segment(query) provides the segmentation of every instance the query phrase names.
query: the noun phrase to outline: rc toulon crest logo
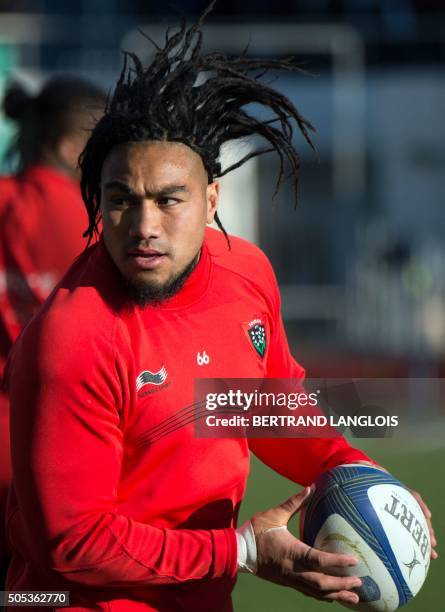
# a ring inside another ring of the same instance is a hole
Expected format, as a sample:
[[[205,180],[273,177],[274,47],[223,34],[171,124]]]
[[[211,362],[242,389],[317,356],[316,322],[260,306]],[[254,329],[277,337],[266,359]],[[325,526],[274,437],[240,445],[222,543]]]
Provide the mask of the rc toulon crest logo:
[[[266,331],[265,326],[261,318],[255,318],[246,325],[246,329],[248,336],[251,341],[254,348],[260,357],[263,357],[266,351],[267,346]]]

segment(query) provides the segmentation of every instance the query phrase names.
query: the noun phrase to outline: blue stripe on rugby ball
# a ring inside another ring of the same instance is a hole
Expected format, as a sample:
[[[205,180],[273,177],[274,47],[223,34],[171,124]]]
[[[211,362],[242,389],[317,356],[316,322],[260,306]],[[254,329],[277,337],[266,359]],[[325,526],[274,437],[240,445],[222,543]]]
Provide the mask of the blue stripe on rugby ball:
[[[367,495],[368,488],[378,484],[390,484],[405,488],[399,481],[390,474],[371,466],[357,465],[337,467],[324,472],[315,483],[315,491],[305,511],[303,530],[303,539],[308,545],[313,546],[319,529],[331,514],[337,513],[344,517],[353,527],[382,561],[390,574],[398,591],[399,599],[399,606],[405,605],[413,596],[401,573],[399,566],[386,535]],[[356,478],[361,478],[359,483]]]

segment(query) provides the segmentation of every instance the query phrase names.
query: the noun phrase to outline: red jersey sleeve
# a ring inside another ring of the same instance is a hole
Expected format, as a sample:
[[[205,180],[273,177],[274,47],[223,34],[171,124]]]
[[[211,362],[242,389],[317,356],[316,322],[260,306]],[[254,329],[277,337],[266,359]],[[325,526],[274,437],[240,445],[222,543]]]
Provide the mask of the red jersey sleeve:
[[[119,339],[115,328],[102,335],[81,332],[81,321],[73,322],[71,331],[60,327],[63,320],[41,325],[37,316],[18,341],[8,366],[8,375],[11,406],[12,455],[15,497],[26,529],[22,542],[13,542],[14,547],[26,547],[26,556],[46,573],[60,575],[74,583],[105,587],[170,584],[196,579],[236,575],[237,539],[233,529],[204,530],[166,529],[135,521],[119,512],[117,506],[118,488],[123,456],[125,411],[125,380],[129,349]]]
[[[369,457],[359,450],[354,448],[342,437],[336,438],[257,438],[249,440],[249,447],[260,460],[277,472],[293,481],[303,485],[310,485],[323,471],[343,463],[359,461],[369,461],[374,463]],[[304,380],[305,370],[291,355],[281,315],[281,303],[278,286],[271,265],[266,262],[268,276],[272,290],[271,309],[272,319],[270,329],[270,345],[267,357],[267,364],[266,375],[270,378],[291,378]]]

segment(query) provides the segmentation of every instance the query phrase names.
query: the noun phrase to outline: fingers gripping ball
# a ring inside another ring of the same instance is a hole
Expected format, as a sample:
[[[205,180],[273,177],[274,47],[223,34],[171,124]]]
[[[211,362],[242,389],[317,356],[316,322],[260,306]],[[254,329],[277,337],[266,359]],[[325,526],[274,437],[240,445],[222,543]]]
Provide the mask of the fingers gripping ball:
[[[352,554],[360,561],[356,567],[346,570],[344,574],[353,573],[361,578],[362,586],[357,590],[360,600],[357,610],[391,612],[404,605],[417,594],[424,582],[428,571],[431,553],[431,543],[427,522],[420,506],[412,494],[397,480],[387,472],[375,467],[354,464],[339,466],[324,473],[313,485],[314,492],[300,518],[300,537],[309,546],[328,552]]]

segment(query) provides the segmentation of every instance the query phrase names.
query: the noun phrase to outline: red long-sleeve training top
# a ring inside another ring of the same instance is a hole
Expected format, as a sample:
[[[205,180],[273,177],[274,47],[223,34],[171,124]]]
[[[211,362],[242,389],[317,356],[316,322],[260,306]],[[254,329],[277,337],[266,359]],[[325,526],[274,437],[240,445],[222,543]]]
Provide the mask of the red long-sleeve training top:
[[[208,229],[199,263],[178,295],[159,307],[130,307],[123,298],[122,281],[101,242],[82,255],[33,321],[29,324],[13,350],[9,374],[12,421],[13,493],[9,509],[9,535],[14,554],[7,585],[10,590],[38,589],[69,590],[78,610],[148,611],[231,610],[230,595],[236,576],[237,548],[234,528],[249,468],[249,448],[273,468],[300,484],[308,484],[326,467],[367,457],[349,446],[344,439],[208,439],[195,437],[193,423],[194,379],[205,377],[226,378],[302,377],[303,371],[290,355],[281,319],[279,294],[271,266],[259,249],[235,237],[229,252],[223,234]],[[264,323],[267,340],[266,353],[261,357],[246,332],[246,324],[258,318]]]

